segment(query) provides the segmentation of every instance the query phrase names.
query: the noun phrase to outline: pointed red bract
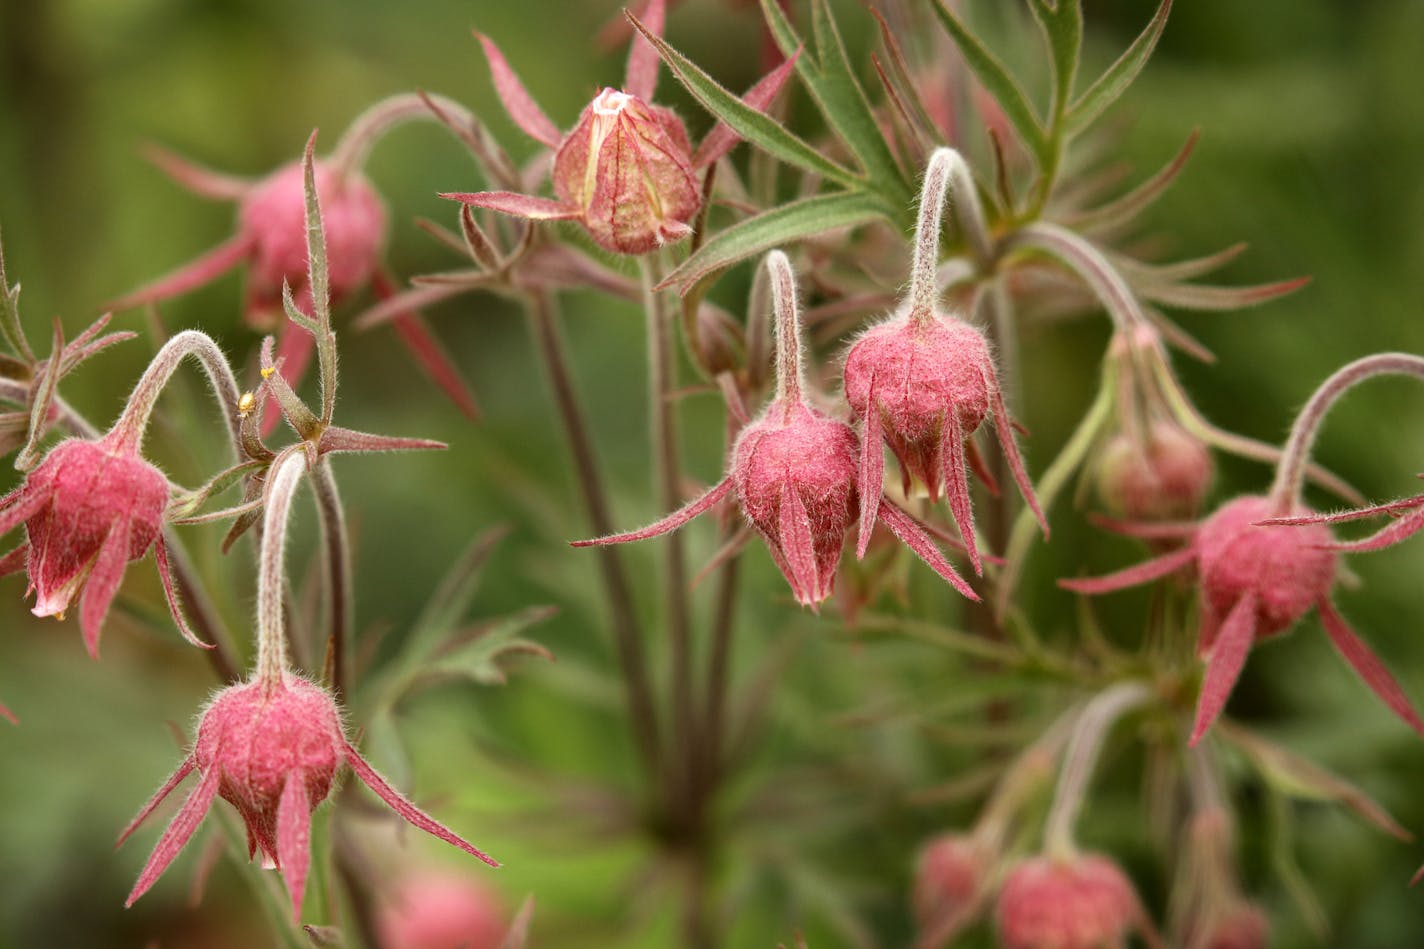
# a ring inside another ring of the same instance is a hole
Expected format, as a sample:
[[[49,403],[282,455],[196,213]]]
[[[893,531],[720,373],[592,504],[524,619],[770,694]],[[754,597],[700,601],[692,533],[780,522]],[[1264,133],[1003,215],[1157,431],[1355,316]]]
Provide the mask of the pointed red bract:
[[[260,850],[265,862],[281,869],[292,900],[294,918],[299,920],[310,860],[310,814],[327,796],[340,766],[345,763],[405,820],[493,865],[499,864],[415,807],[379,777],[345,738],[336,701],[328,690],[288,673],[278,684],[268,684],[256,679],[220,691],[203,714],[192,754],[165,783],[119,837],[120,844],[193,769],[199,771],[202,780],[158,842],[128,900],[128,906],[149,889],[190,838],[216,795],[234,805],[247,829],[250,856]]]
[[[624,86],[627,92],[645,101],[651,101],[655,92],[660,62],[660,58],[655,48],[641,32],[635,31],[631,39]],[[655,36],[663,36],[666,13],[665,0],[650,0],[641,17],[644,27]]]
[[[1256,634],[1257,603],[1253,594],[1246,594],[1238,601],[1219,628],[1215,630],[1211,642],[1202,643],[1201,647],[1207,654],[1207,666],[1200,693],[1189,745],[1195,746],[1220,715],[1242,671]]]
[[[1085,854],[1068,859],[1039,856],[1022,862],[1006,877],[998,897],[995,915],[1001,949],[1107,949],[1126,945],[1129,933],[1138,924],[1143,914],[1133,885],[1116,863],[1099,854]]]
[[[1168,576],[1192,564],[1196,558],[1196,551],[1190,546],[1104,576],[1091,578],[1059,579],[1058,586],[1080,594],[1094,595],[1125,589]]]
[[[977,546],[967,474],[967,462],[965,452],[965,436],[961,429],[957,413],[947,413],[941,436],[942,441],[941,452],[946,482],[945,489],[951,512],[976,574],[982,574],[982,567]]]
[[[88,652],[97,658],[101,625],[119,586],[127,561],[141,559],[159,535],[170,492],[166,477],[132,450],[115,448],[112,440],[69,439],[54,446],[0,512],[0,533],[25,522],[28,536],[27,568],[30,588],[36,592],[35,616],[63,615],[82,595],[81,623]],[[6,561],[13,565],[16,551]]]
[[[1317,602],[1317,609],[1329,637],[1339,653],[1372,691],[1403,721],[1424,736],[1424,723],[1397,681],[1365,642],[1357,636],[1329,599],[1325,598]]]
[[[980,598],[944,557],[938,548],[915,520],[888,500],[882,498],[879,505],[879,519],[908,547],[928,565],[966,597],[977,602]]]
[[[863,420],[860,461],[857,483],[859,503],[858,535],[856,553],[857,559],[864,559],[878,514],[883,487],[884,454],[881,445],[882,438],[881,417],[879,411],[870,411]],[[872,402],[874,397],[875,381],[873,376],[868,385]]]
[[[496,92],[506,111],[518,127],[535,140],[549,147],[555,147],[560,139],[559,130],[534,101],[494,42],[484,35],[476,32],[476,36],[482,47],[489,65]]]
[[[731,492],[733,485],[731,478],[726,478],[677,511],[654,523],[638,530],[599,538],[570,542],[573,547],[600,546],[644,540],[677,529],[714,506]]]
[[[509,215],[531,220],[566,220],[580,217],[579,209],[559,201],[512,192],[496,191],[467,193],[441,193],[440,197],[457,201],[469,206],[485,208]]]

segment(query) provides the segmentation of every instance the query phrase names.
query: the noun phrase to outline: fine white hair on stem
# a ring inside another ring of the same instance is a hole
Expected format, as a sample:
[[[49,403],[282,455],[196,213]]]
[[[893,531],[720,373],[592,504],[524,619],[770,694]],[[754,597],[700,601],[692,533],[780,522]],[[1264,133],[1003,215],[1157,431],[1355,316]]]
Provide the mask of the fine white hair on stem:
[[[131,393],[121,414],[111,430],[112,435],[121,446],[135,449],[141,445],[148,423],[159,396],[181,362],[189,355],[200,362],[223,412],[237,458],[242,459],[239,413],[238,409],[239,389],[229,363],[213,339],[201,331],[185,330],[175,335],[165,343],[151,361]]]
[[[801,355],[799,306],[796,291],[795,276],[788,258],[781,250],[773,250],[767,255],[766,264],[770,279],[775,327],[776,349],[776,401],[788,405],[801,402],[804,387],[804,372]]]
[[[982,208],[971,171],[962,156],[953,148],[943,147],[934,151],[927,165],[922,186],[913,249],[910,292],[911,314],[922,319],[932,315],[937,301],[937,279],[940,236],[946,204],[951,204],[959,227],[971,246],[972,253],[981,266],[991,260],[992,248]],[[955,194],[951,203],[950,191]]]
[[[257,677],[269,687],[280,685],[287,667],[287,656],[284,609],[284,562],[287,523],[294,494],[306,466],[306,457],[300,449],[292,449],[283,457],[279,456],[269,471],[264,498],[263,530],[259,555],[258,574],[258,642]]]

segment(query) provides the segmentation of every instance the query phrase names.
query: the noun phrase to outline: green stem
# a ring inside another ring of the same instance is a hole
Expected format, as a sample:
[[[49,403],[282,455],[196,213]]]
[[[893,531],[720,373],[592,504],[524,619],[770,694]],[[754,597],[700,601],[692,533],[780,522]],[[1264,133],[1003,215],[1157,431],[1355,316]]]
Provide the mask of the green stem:
[[[337,485],[328,461],[324,459],[312,470],[311,481],[316,499],[325,553],[325,565],[328,577],[328,611],[329,622],[328,653],[330,665],[330,685],[339,700],[343,695],[347,684],[347,658],[350,642],[354,592],[349,535]]]
[[[525,297],[525,309],[539,354],[547,373],[555,405],[576,470],[576,479],[593,533],[600,536],[615,532],[608,502],[583,410],[575,389],[554,299],[547,291],[535,291]],[[627,698],[631,727],[638,750],[648,770],[656,772],[659,760],[659,727],[644,656],[641,628],[634,609],[630,585],[618,551],[614,547],[600,546],[595,549],[607,597]]]

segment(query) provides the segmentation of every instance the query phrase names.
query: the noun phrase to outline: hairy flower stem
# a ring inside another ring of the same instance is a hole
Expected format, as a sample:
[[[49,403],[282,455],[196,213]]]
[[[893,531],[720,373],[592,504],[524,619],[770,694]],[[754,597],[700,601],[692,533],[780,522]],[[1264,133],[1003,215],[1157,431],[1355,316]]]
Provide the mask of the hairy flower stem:
[[[452,121],[466,127],[475,126],[474,116],[461,104],[443,96],[426,94],[404,93],[389,97],[373,104],[352,121],[332,151],[330,161],[343,176],[359,169],[364,165],[371,149],[379,139],[394,128],[415,120],[437,120],[436,108]]]
[[[1409,375],[1424,378],[1424,358],[1406,353],[1383,353],[1364,357],[1348,364],[1335,372],[1316,390],[1297,417],[1280,460],[1270,494],[1275,512],[1279,515],[1288,515],[1300,507],[1302,491],[1311,450],[1326,413],[1343,394],[1358,383],[1380,375]]]
[[[244,458],[241,441],[238,405],[239,390],[231,368],[221,351],[209,336],[197,330],[185,330],[170,338],[153,358],[131,393],[123,411],[111,430],[112,445],[116,450],[135,451],[141,445],[147,426],[160,394],[183,359],[190,355],[200,361],[221,408],[232,439],[235,458],[240,461]]]
[[[1101,252],[1087,240],[1066,228],[1047,222],[1039,221],[1027,225],[1010,234],[1004,241],[1003,251],[1028,250],[1045,255],[1058,261],[1074,274],[1099,298],[1117,330],[1129,333],[1148,321],[1129,285]]]
[[[330,686],[338,699],[342,699],[347,682],[346,668],[350,642],[354,592],[349,537],[345,517],[336,482],[328,461],[324,459],[312,470],[311,481],[316,499],[325,553],[324,561],[328,577],[328,604],[329,630],[327,648]]]
[[[683,504],[674,396],[675,376],[672,333],[674,316],[666,294],[653,289],[661,280],[665,269],[663,253],[658,252],[640,257],[646,329],[651,454],[657,504],[661,510],[675,510]],[[666,610],[664,619],[670,643],[672,727],[672,748],[682,751],[667,762],[672,769],[670,802],[674,807],[687,806],[693,789],[692,768],[697,745],[692,708],[692,654],[687,575],[682,534],[673,532],[664,536],[663,581]]]
[[[273,464],[266,483],[258,571],[258,648],[256,676],[270,692],[282,686],[288,665],[285,625],[285,581],[284,562],[288,517],[295,492],[306,464],[305,454],[298,449],[290,449]]]
[[[1146,683],[1138,681],[1123,681],[1108,687],[1090,701],[1077,721],[1067,749],[1051,809],[1046,821],[1044,834],[1045,852],[1051,856],[1070,857],[1075,854],[1074,827],[1104,742],[1111,729],[1121,717],[1143,704],[1153,696],[1152,690]]]
[[[553,298],[548,292],[538,291],[525,297],[525,309],[539,354],[548,375],[554,401],[575,466],[576,477],[592,531],[599,535],[612,534],[614,529],[606,494],[589,435],[589,428],[575,390],[564,341]],[[644,764],[653,773],[659,766],[659,728],[644,656],[641,629],[637,619],[627,575],[616,547],[597,547],[597,556],[607,596],[627,697],[631,730]]]
[[[932,155],[925,172],[912,252],[911,281],[909,295],[911,319],[923,324],[933,320],[937,314],[940,237],[946,203],[950,201],[950,190],[954,191],[953,208],[960,230],[969,244],[977,265],[983,271],[993,266],[993,249],[982,207],[972,175],[962,156],[952,148],[938,148]]]

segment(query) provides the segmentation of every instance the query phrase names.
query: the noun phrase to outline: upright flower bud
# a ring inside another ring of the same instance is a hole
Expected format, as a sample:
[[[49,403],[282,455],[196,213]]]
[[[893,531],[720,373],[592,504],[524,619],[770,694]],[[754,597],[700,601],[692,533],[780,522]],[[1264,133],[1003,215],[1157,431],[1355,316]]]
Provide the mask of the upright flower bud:
[[[690,235],[689,223],[701,205],[700,191],[692,169],[690,144],[683,124],[671,110],[646,103],[634,95],[605,87],[582,112],[574,128],[565,136],[554,158],[553,181],[558,200],[580,210],[580,219],[596,243],[616,253],[641,254]]]
[[[1023,862],[1010,873],[999,894],[995,912],[1001,949],[1124,949],[1131,930],[1140,925],[1143,915],[1132,883],[1112,860],[1102,855],[1088,854],[1063,861],[1041,855]]]

